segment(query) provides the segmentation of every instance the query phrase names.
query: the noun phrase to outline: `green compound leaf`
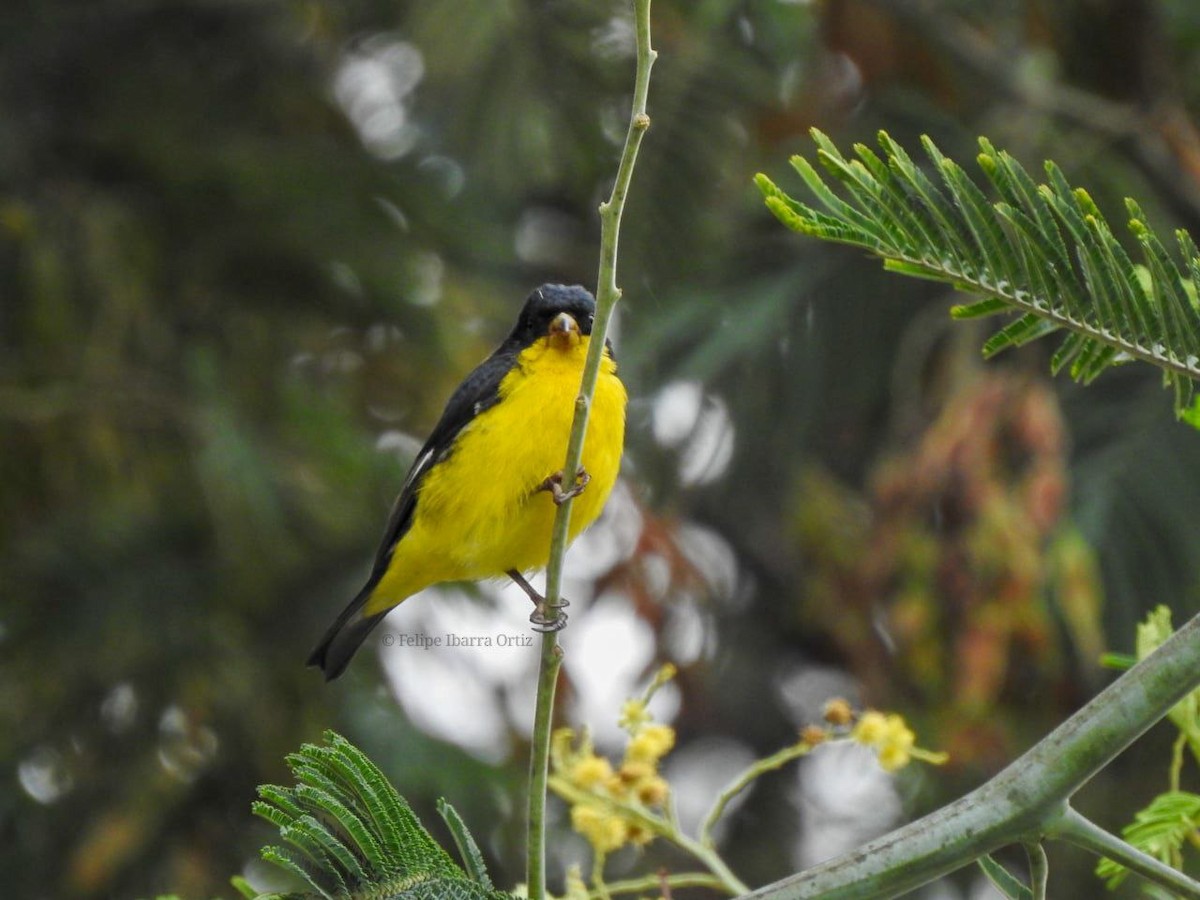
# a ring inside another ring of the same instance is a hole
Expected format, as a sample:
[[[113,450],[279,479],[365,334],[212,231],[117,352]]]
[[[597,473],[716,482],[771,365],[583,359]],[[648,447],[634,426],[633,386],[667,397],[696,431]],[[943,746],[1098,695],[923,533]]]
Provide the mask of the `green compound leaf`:
[[[468,874],[474,881],[487,888],[491,889],[493,885],[487,873],[482,855],[473,837],[455,808],[440,797],[437,803],[437,811],[450,830]]]
[[[805,158],[793,157],[792,164],[824,212],[792,199],[763,174],[755,178],[769,209],[790,229],[822,239],[861,247],[882,258],[888,271],[943,282],[982,298],[951,309],[957,319],[1008,313],[1017,317],[984,343],[985,356],[1059,332],[1066,338],[1052,361],[1054,372],[1065,370],[1086,384],[1114,365],[1136,359],[1157,366],[1175,395],[1176,414],[1200,428],[1200,405],[1192,405],[1196,381],[1200,379],[1200,257],[1192,238],[1183,231],[1175,233],[1181,263],[1171,256],[1151,229],[1137,204],[1127,200],[1128,226],[1143,259],[1135,265],[1086,191],[1072,188],[1056,165],[1046,163],[1046,182],[1038,185],[1017,161],[981,137],[977,162],[993,192],[991,197],[926,137],[921,143],[934,177],[929,176],[885,132],[878,135],[882,156],[863,145],[855,145],[852,158],[845,157],[825,134],[812,130],[824,176]]]
[[[1166,605],[1160,605],[1149,614],[1144,622],[1138,625],[1135,646],[1138,660],[1143,659],[1169,638],[1174,631],[1171,621],[1171,611]],[[1168,717],[1184,737],[1198,763],[1200,763],[1200,688],[1186,695],[1169,713]]]
[[[1178,791],[1173,791],[1159,795],[1147,807],[1136,814],[1134,821],[1123,829],[1122,835],[1129,844],[1177,869],[1183,869],[1183,851],[1185,844],[1196,839],[1200,824],[1200,795]],[[1102,859],[1096,869],[1097,876],[1106,880],[1107,886],[1112,889],[1119,885],[1130,872],[1126,867],[1107,859]]]
[[[304,886],[301,893],[258,897],[321,897],[332,900],[510,900],[512,895],[494,889],[485,869],[481,853],[459,815],[442,800],[438,811],[447,822],[468,868],[465,872],[433,839],[379,769],[360,750],[335,732],[326,732],[326,745],[305,745],[287,759],[298,784],[292,788],[263,784],[251,811],[278,827],[285,846],[269,846],[262,849],[262,857],[290,873]],[[244,882],[236,887],[246,896],[255,896]]]

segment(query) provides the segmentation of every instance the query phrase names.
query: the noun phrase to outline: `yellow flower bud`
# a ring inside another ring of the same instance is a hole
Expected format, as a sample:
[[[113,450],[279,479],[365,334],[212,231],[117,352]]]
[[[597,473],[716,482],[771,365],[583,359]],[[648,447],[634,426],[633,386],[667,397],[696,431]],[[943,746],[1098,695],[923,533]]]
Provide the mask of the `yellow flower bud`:
[[[800,740],[810,747],[814,747],[829,740],[831,735],[825,728],[817,725],[808,725],[800,732]]]
[[[888,731],[887,720],[883,713],[875,711],[868,711],[862,715],[850,735],[859,742],[871,746],[877,745],[884,738]]]
[[[887,716],[886,723],[886,732],[884,740],[887,744],[900,746],[906,751],[915,745],[915,734],[908,726],[902,716],[895,714]]]
[[[887,772],[893,772],[907,765],[912,760],[908,748],[896,743],[889,742],[880,747],[878,754],[879,765]]]
[[[653,719],[647,709],[644,701],[639,698],[631,698],[624,703],[618,723],[620,727],[632,735],[636,734],[644,725]]]
[[[621,847],[628,838],[628,828],[626,823],[617,816],[606,812],[591,804],[576,804],[571,811],[572,827],[586,838],[597,853],[609,853]]]
[[[853,720],[853,710],[849,702],[842,698],[833,698],[825,703],[823,710],[823,716],[826,722],[836,727],[849,725]]]
[[[629,789],[631,782],[626,780],[621,771],[618,771],[608,778],[604,784],[605,789],[609,795],[616,799],[625,799],[628,795]]]
[[[626,759],[654,763],[672,749],[675,741],[675,734],[673,729],[668,726],[655,724],[643,727],[631,740],[626,751]]]
[[[628,841],[639,847],[644,846],[653,840],[655,836],[654,832],[643,825],[637,823],[633,823],[628,826]]]
[[[657,806],[662,804],[666,799],[669,793],[669,786],[665,779],[658,776],[653,776],[642,780],[636,784],[635,790],[638,800],[646,806]]]
[[[618,779],[623,786],[635,785],[649,778],[655,777],[656,769],[651,763],[635,760],[627,760],[621,766],[617,773]]]
[[[611,765],[607,758],[594,755],[589,755],[578,760],[571,768],[568,776],[570,780],[583,789],[590,790],[607,781],[613,774]]]

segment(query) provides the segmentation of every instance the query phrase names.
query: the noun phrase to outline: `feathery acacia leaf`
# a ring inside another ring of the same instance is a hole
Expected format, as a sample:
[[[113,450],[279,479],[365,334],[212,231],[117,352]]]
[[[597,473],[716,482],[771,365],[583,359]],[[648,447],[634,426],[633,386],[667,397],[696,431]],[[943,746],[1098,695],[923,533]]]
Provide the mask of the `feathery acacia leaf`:
[[[1200,795],[1179,791],[1171,791],[1159,795],[1147,807],[1136,814],[1134,822],[1122,830],[1122,836],[1133,846],[1178,869],[1182,869],[1182,853],[1186,844],[1196,840],[1200,829]],[[1101,859],[1096,869],[1097,876],[1106,880],[1110,889],[1116,887],[1130,873],[1127,868],[1109,859]]]
[[[356,747],[338,734],[327,731],[325,746],[307,744],[286,758],[298,783],[295,788],[267,785],[259,787],[260,799],[252,804],[252,812],[275,825],[289,847],[273,846],[263,848],[262,856],[302,880],[314,893],[287,896],[319,896],[334,900],[427,900],[507,900],[511,895],[494,889],[485,871],[481,854],[458,814],[443,801],[437,806],[467,860],[468,872],[459,867],[422,826],[415,814],[378,768]]]
[[[878,136],[883,155],[857,144],[852,159],[845,158],[826,135],[813,129],[818,161],[842,188],[841,197],[809,161],[795,156],[791,162],[824,211],[791,198],[761,173],[755,178],[769,209],[790,229],[826,240],[862,247],[881,257],[890,271],[941,281],[984,299],[951,309],[957,319],[1011,313],[1018,316],[983,344],[987,356],[1058,331],[1066,338],[1052,361],[1055,372],[1067,369],[1075,379],[1088,383],[1111,366],[1134,358],[1157,366],[1175,394],[1177,415],[1187,414],[1200,373],[1200,257],[1193,239],[1182,230],[1175,235],[1183,265],[1177,263],[1151,229],[1137,203],[1127,200],[1128,226],[1143,259],[1135,265],[1086,191],[1072,188],[1059,168],[1049,161],[1045,167],[1046,182],[1039,185],[1014,158],[980,138],[977,161],[997,199],[990,199],[957,163],[944,156],[927,136],[921,142],[938,180],[931,178],[884,132]]]
[[[451,832],[468,874],[472,880],[491,890],[493,885],[487,872],[482,855],[477,844],[456,809],[443,798],[437,801],[437,811]]]

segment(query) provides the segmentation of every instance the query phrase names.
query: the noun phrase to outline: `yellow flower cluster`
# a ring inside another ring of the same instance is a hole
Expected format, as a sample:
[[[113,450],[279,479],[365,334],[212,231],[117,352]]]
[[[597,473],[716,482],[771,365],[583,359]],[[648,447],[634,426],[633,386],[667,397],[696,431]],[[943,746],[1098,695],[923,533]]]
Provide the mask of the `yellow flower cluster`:
[[[875,750],[880,764],[885,771],[893,772],[905,766],[915,759],[937,765],[946,763],[948,754],[931,751],[915,746],[915,735],[902,716],[869,710],[858,714],[845,699],[835,698],[827,702],[823,710],[824,725],[808,725],[801,731],[801,745],[811,748],[828,741],[848,738]]]
[[[595,753],[590,736],[585,731],[576,747],[576,736],[572,728],[557,729],[552,738],[551,759],[555,777],[550,785],[572,803],[571,818],[573,828],[586,837],[597,854],[608,854],[629,843],[639,846],[647,844],[656,834],[647,826],[652,817],[642,814],[661,808],[669,797],[669,785],[658,771],[659,762],[675,745],[675,732],[670,726],[654,723],[646,705],[654,690],[674,674],[674,667],[664,667],[644,697],[626,701],[619,723],[629,736],[622,761],[615,769],[608,759]],[[560,778],[566,789],[554,783]]]
[[[851,738],[858,742],[875,749],[881,766],[885,771],[893,772],[908,764],[912,760],[915,741],[915,734],[907,725],[903,717],[897,714],[885,714],[875,711],[867,711],[861,715],[851,731]]]

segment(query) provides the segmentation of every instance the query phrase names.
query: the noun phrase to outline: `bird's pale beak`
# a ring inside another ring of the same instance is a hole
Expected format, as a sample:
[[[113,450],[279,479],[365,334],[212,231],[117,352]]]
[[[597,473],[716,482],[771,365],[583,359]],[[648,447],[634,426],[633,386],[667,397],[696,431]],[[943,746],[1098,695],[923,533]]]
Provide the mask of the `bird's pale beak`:
[[[550,323],[548,334],[550,344],[560,350],[567,350],[577,346],[581,339],[581,333],[577,322],[571,315],[565,312],[560,312]]]

